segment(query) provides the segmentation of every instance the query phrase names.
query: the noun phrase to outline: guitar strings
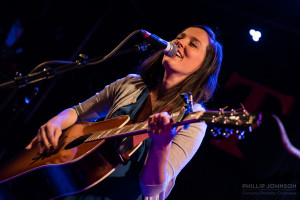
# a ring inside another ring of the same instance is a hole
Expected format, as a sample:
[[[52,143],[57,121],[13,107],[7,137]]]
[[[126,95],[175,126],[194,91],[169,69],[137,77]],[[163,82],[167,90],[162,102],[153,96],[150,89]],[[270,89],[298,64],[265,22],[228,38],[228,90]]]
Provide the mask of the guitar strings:
[[[142,123],[130,124],[123,127],[119,127],[114,129],[110,129],[98,131],[94,133],[89,138],[88,137],[86,141],[90,141],[102,139],[110,137],[119,135],[120,136],[135,130],[141,130],[148,127],[148,126],[147,122],[140,122]]]

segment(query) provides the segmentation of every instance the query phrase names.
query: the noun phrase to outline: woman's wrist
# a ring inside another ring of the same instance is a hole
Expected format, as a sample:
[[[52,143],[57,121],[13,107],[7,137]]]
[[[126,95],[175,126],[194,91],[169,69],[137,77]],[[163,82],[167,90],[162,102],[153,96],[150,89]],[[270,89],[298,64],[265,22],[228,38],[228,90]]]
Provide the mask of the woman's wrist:
[[[171,147],[171,143],[173,142],[170,142],[166,144],[164,144],[152,142],[151,145],[152,149],[155,151],[169,151]]]
[[[56,116],[52,118],[46,123],[49,123],[57,125],[61,127],[61,118],[58,116]]]

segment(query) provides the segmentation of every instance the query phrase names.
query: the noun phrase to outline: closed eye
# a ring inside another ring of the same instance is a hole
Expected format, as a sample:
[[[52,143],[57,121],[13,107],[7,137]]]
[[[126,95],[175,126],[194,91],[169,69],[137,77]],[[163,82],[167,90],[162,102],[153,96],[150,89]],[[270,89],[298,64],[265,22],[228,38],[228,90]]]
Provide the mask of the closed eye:
[[[194,42],[190,42],[190,44],[189,45],[193,47],[198,48],[198,47]]]

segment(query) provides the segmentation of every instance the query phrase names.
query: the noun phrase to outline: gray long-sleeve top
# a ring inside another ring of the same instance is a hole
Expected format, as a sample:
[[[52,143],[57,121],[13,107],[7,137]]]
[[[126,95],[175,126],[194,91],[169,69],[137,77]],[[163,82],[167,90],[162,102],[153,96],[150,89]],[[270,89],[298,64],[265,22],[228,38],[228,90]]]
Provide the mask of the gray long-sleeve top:
[[[138,97],[146,87],[146,86],[139,75],[131,74],[123,78],[118,80],[107,86],[101,91],[82,103],[72,108],[76,111],[79,121],[93,121],[99,118],[106,117],[106,119],[110,118],[112,114],[120,108],[120,107],[135,103]],[[207,125],[203,122],[190,124],[188,130],[181,130],[173,139],[167,165],[167,178],[164,184],[158,185],[146,185],[140,181],[140,185],[142,192],[145,197],[145,200],[161,200],[167,197],[174,186],[176,178],[179,173],[182,169],[190,160],[194,155],[198,149],[204,137]],[[205,109],[199,104],[194,104],[194,111],[202,111]]]

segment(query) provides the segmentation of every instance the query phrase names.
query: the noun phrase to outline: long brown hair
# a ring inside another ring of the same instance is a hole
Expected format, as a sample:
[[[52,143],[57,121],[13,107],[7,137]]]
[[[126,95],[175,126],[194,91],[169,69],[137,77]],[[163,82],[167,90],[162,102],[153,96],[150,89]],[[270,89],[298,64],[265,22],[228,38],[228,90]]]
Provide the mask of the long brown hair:
[[[192,92],[194,102],[201,103],[207,102],[212,96],[217,85],[217,81],[223,57],[222,46],[216,39],[215,35],[211,28],[203,25],[195,25],[191,27],[201,28],[207,32],[209,36],[209,44],[206,50],[206,54],[201,66],[198,70],[191,74],[181,82],[170,89],[161,97],[158,100],[158,102],[154,109],[153,113],[164,110],[168,108],[169,113],[175,111],[183,106],[184,102],[181,97],[181,93],[187,93]],[[164,67],[162,66],[162,62],[163,54],[161,50],[144,61],[141,66],[140,70],[140,74],[144,82],[145,82],[149,89],[152,89],[156,87],[158,83],[162,81],[164,73]]]

